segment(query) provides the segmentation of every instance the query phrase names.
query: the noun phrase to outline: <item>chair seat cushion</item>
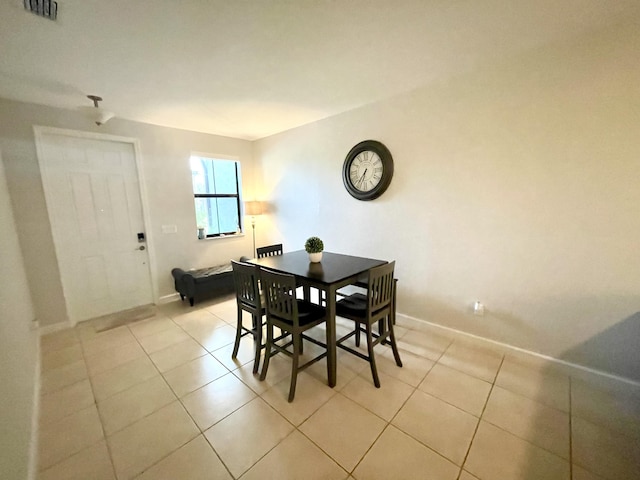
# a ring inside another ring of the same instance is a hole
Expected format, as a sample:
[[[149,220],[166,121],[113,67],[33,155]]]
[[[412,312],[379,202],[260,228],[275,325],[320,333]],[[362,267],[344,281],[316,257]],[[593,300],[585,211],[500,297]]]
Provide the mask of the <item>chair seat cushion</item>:
[[[299,324],[303,326],[313,322],[325,316],[326,314],[326,309],[316,304],[306,301],[298,299],[297,301],[298,307],[298,312]]]
[[[336,303],[336,313],[339,315],[345,315],[362,317],[366,316],[367,308],[367,296],[361,293],[355,293],[342,299]]]

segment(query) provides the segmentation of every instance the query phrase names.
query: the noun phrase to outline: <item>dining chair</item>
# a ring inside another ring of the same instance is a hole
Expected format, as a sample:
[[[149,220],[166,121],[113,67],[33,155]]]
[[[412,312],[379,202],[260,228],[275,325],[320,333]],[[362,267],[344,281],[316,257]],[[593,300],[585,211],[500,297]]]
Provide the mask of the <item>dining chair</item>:
[[[270,358],[275,354],[282,353],[292,357],[292,370],[288,401],[292,402],[294,398],[298,373],[318,361],[327,356],[326,344],[304,334],[308,330],[326,321],[326,309],[308,301],[296,298],[296,281],[294,276],[261,269],[261,282],[265,297],[267,326],[266,350],[261,373],[260,380],[265,380],[268,370]],[[299,364],[303,339],[325,348],[323,352],[301,365]],[[278,327],[284,334],[290,333],[292,337],[290,341],[282,345],[277,344],[278,339],[274,337],[274,327]],[[292,351],[286,348],[293,346]]]
[[[237,304],[237,328],[234,347],[232,354],[232,358],[236,358],[240,343],[242,337],[249,334],[253,336],[255,345],[255,353],[253,369],[253,373],[258,373],[261,351],[264,346],[262,342],[264,307],[264,299],[260,292],[259,283],[260,269],[258,265],[252,265],[231,260]],[[252,316],[251,328],[245,327],[242,320],[244,310]]]
[[[265,258],[263,257],[282,255],[283,253],[283,244],[276,244],[262,247],[258,247],[256,251],[257,258]]]
[[[375,387],[379,388],[380,384],[375,361],[374,347],[380,343],[390,343],[396,364],[402,368],[402,362],[397,348],[393,326],[393,317],[395,285],[394,273],[395,261],[373,268],[369,272],[366,295],[359,293],[355,293],[338,301],[336,305],[336,315],[355,321],[355,329],[336,341],[337,346],[369,362]],[[367,340],[367,355],[344,344],[346,340],[355,335],[356,339],[356,346],[359,346],[359,338],[360,332],[365,333]],[[375,323],[379,324],[378,333],[373,332],[372,327]]]
[[[365,291],[369,285],[369,278],[367,274],[361,276],[353,283],[342,289],[337,291],[336,294],[340,297],[348,297],[351,293],[347,293],[349,287],[355,287],[362,291]],[[391,308],[391,320],[395,326],[396,323],[396,293],[398,289],[398,279],[394,277],[393,282],[393,305]],[[359,333],[356,337],[356,346],[360,347],[360,336]]]

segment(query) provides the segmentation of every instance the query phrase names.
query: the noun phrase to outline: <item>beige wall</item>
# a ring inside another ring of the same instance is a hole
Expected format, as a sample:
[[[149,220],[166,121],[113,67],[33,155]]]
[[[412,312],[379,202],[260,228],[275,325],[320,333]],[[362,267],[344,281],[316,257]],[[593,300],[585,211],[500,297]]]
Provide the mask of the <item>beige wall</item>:
[[[0,447],[2,451],[0,455],[0,479],[17,479],[36,478],[29,475],[30,455],[32,451],[31,441],[32,425],[37,414],[35,401],[38,363],[37,346],[37,330],[31,328],[34,315],[25,272],[22,255],[15,230],[15,226],[8,193],[3,162],[0,157],[0,252],[0,310]]]
[[[496,65],[486,65],[474,73],[258,141],[253,152],[262,166],[264,181],[261,193],[276,213],[262,221],[272,240],[283,241],[287,250],[301,249],[306,237],[319,234],[329,251],[396,260],[401,313],[623,376],[640,380],[640,321],[640,143],[640,35],[635,25],[622,25],[586,36],[571,44],[554,45]],[[365,139],[379,139],[392,151],[396,173],[388,191],[375,202],[359,202],[347,195],[340,174],[345,156],[352,146]],[[485,303],[487,311],[483,318],[470,313],[475,300]]]
[[[189,160],[191,151],[238,158],[242,166],[244,195],[249,199],[253,196],[255,177],[250,141],[241,140],[149,125],[115,118],[101,127],[93,126],[82,116],[72,111],[50,108],[0,99],[0,149],[3,151],[9,188],[36,314],[42,327],[67,320],[66,310],[40,176],[34,140],[33,124],[116,135],[139,139],[141,154],[141,173],[144,181],[150,222],[149,247],[155,261],[152,266],[158,281],[156,298],[175,293],[170,272],[173,267],[193,268],[215,265],[250,253],[252,249],[251,227],[245,237],[198,241],[196,237],[196,226]],[[176,225],[178,234],[162,234],[162,225]]]

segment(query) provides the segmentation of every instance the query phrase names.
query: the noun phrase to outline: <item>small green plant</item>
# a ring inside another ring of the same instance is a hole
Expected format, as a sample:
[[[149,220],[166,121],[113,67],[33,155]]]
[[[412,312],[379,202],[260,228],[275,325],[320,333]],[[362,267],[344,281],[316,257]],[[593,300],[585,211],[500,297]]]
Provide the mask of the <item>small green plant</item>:
[[[311,253],[319,253],[324,250],[324,246],[323,241],[318,237],[314,236],[308,238],[305,243],[305,248],[306,252]]]

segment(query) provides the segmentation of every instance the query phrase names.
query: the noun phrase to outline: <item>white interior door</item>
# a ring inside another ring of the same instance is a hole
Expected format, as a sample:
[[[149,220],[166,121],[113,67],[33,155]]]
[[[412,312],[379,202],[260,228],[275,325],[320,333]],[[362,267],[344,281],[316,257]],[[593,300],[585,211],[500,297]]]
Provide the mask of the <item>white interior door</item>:
[[[43,131],[38,137],[38,150],[43,183],[68,312],[73,323],[138,306],[153,303],[148,253],[145,242],[138,242],[138,233],[145,234],[140,192],[133,144],[129,142],[71,136],[66,133]]]

